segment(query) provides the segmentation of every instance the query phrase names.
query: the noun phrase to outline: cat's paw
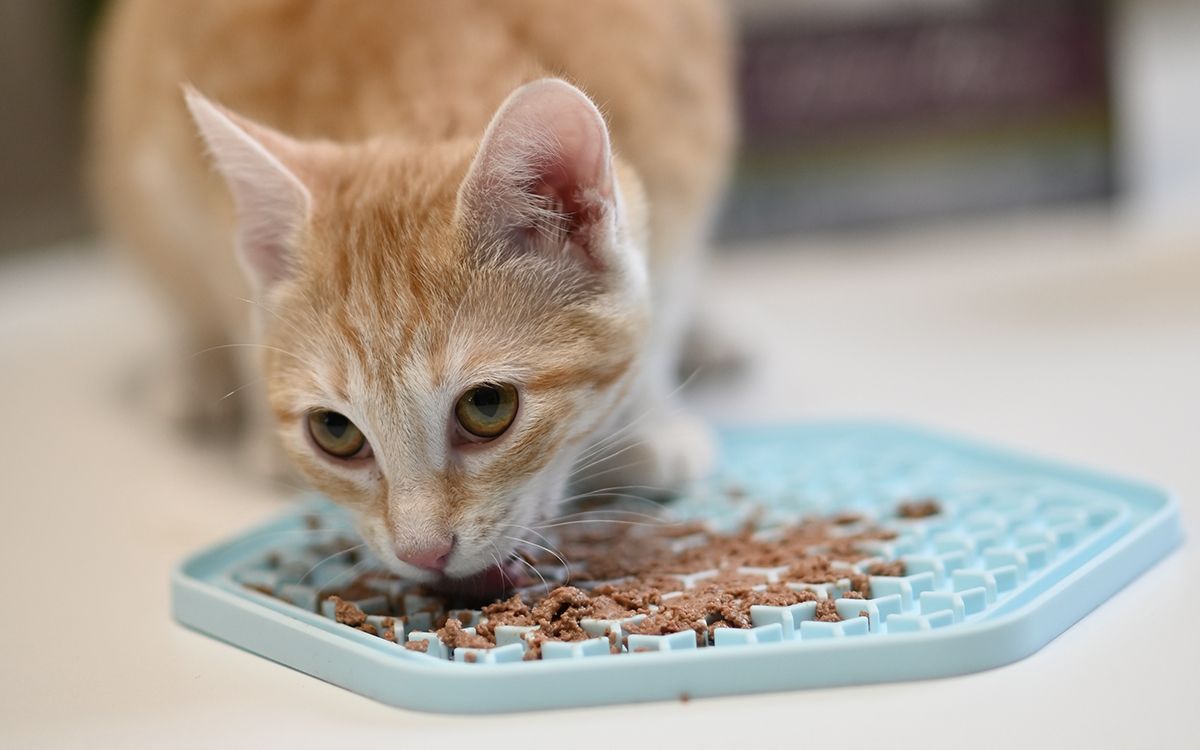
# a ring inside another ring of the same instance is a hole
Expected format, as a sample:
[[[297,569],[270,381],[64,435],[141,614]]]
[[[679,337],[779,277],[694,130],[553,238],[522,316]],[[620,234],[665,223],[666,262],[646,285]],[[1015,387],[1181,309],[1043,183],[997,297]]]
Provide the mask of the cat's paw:
[[[244,410],[241,400],[244,396],[234,373],[221,365],[182,355],[154,357],[131,367],[122,383],[121,396],[130,407],[172,425],[185,437],[203,442],[227,442],[236,436],[241,426]]]
[[[705,422],[690,414],[680,412],[663,418],[649,419],[632,434],[611,449],[603,460],[593,459],[594,466],[580,472],[579,484],[592,491],[599,491],[607,487],[635,487],[648,494],[672,495],[690,482],[702,478],[711,472],[716,458],[716,441],[712,430]]]
[[[678,377],[682,382],[697,377],[703,380],[736,376],[746,372],[753,358],[751,351],[743,341],[724,327],[708,320],[696,320],[687,331],[677,371]]]

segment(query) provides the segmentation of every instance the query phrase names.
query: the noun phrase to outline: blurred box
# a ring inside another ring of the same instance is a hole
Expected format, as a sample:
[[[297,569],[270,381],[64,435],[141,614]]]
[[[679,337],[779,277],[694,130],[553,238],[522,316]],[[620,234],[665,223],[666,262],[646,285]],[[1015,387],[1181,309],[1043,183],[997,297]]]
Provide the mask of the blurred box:
[[[719,232],[724,238],[743,237],[1109,199],[1115,186],[1106,4],[1079,0],[879,2],[848,0],[842,3],[743,2],[740,72],[743,148]]]

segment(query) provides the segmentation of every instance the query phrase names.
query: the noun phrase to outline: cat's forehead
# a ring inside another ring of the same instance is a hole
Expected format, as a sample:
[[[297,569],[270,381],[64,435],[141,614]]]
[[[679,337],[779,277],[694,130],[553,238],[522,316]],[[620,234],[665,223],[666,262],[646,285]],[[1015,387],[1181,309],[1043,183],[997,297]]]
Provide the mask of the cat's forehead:
[[[556,341],[586,339],[591,316],[564,292],[564,285],[552,270],[519,259],[500,264],[481,261],[473,248],[449,231],[408,232],[389,230],[383,218],[371,231],[345,234],[320,249],[321,261],[301,277],[290,305],[302,327],[320,333],[309,345],[322,348],[322,357],[349,356],[369,364],[373,378],[384,379],[403,373],[408,362],[419,361],[423,366],[453,370],[463,366],[485,366],[489,362],[521,361],[536,367],[557,348]]]
[[[497,366],[520,366],[533,374],[581,366],[595,358],[596,348],[610,348],[627,333],[589,303],[586,284],[573,282],[562,266],[542,258],[492,252],[470,226],[455,226],[457,194],[473,151],[468,148],[453,153],[391,154],[378,164],[360,165],[336,191],[337,199],[321,206],[306,241],[305,264],[294,302],[302,317],[321,332],[309,345],[321,347],[320,357],[349,357],[361,364],[365,379],[379,384],[405,378],[412,368],[437,373],[437,382]]]
[[[338,161],[328,165],[325,187],[315,195],[318,213],[323,210],[334,220],[340,220],[348,225],[373,220],[380,214],[389,215],[400,225],[413,230],[453,211],[458,190],[468,169],[475,147],[470,142],[453,142],[431,146],[408,144],[402,141],[385,140],[361,145],[356,149],[343,152]]]

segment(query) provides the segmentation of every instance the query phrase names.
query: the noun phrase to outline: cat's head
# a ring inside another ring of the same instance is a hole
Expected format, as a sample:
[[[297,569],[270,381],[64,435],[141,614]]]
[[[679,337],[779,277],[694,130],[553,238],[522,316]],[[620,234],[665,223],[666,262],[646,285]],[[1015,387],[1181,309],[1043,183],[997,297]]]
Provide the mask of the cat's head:
[[[524,85],[500,107],[480,140],[436,145],[385,139],[350,145],[299,141],[232,113],[189,91],[187,104],[234,199],[238,217],[237,248],[255,290],[269,401],[286,450],[309,481],[356,514],[363,537],[381,559],[412,578],[465,577],[500,563],[563,493],[572,464],[623,401],[635,378],[648,320],[648,294],[644,254],[644,201],[635,176],[614,159],[604,119],[584,93],[563,81],[547,79]]]

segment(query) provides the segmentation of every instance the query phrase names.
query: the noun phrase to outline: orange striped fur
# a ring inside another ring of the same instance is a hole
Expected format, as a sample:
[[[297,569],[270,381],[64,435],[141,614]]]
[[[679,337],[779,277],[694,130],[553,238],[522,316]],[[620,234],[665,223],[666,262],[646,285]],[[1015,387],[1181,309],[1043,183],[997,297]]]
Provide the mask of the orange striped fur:
[[[580,4],[545,0],[355,0],[122,0],[111,10],[99,48],[93,115],[94,172],[99,204],[108,229],[168,294],[179,315],[184,347],[194,350],[238,341],[262,346],[207,358],[191,375],[202,384],[190,397],[203,411],[223,392],[262,377],[262,391],[221,405],[249,404],[252,441],[270,424],[292,463],[308,481],[357,514],[366,542],[403,573],[424,576],[391,554],[451,534],[456,542],[445,574],[467,577],[508,555],[525,528],[552,514],[581,453],[652,405],[669,398],[688,290],[732,143],[727,37],[723,16],[709,0],[591,0]],[[521,403],[513,427],[491,443],[461,446],[448,439],[455,401],[466,388],[485,381],[517,384]],[[336,409],[363,429],[375,454],[369,462],[332,462],[307,438],[306,415],[312,409]],[[652,480],[669,485],[704,469],[669,453],[704,443],[700,427],[679,421],[697,440],[633,429],[619,445],[649,444]],[[520,170],[550,151],[580,154],[571,164],[599,180],[567,207],[575,192],[534,191]],[[252,274],[244,279],[235,259],[236,244]],[[181,87],[194,86],[189,114]]]

